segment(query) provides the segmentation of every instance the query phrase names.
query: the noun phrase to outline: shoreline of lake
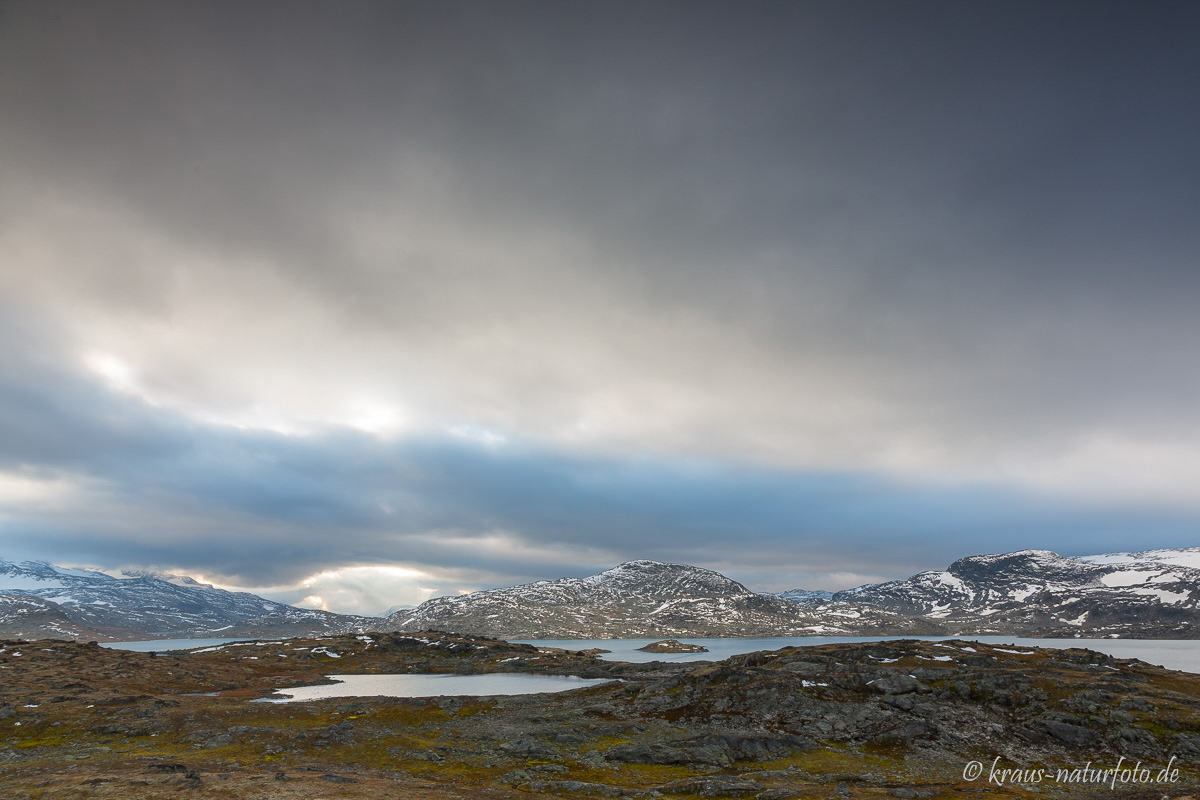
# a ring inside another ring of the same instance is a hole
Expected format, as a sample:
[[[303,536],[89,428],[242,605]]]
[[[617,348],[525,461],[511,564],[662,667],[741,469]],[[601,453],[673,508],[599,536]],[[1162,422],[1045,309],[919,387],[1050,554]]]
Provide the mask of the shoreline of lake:
[[[575,651],[591,649],[611,650],[599,657],[605,660],[636,662],[659,661],[718,661],[736,655],[763,650],[776,650],[790,646],[804,647],[823,644],[912,639],[928,641],[961,640],[1022,647],[1065,648],[1080,647],[1122,658],[1134,658],[1170,669],[1200,674],[1200,639],[1040,639],[1006,636],[896,636],[850,637],[816,636],[794,637],[697,637],[680,639],[681,642],[704,645],[710,652],[669,654],[639,652],[637,648],[658,640],[654,638],[620,639],[514,639],[513,642]],[[101,647],[142,652],[169,652],[241,642],[266,642],[279,640],[259,638],[207,638],[203,639],[167,639],[101,643]]]

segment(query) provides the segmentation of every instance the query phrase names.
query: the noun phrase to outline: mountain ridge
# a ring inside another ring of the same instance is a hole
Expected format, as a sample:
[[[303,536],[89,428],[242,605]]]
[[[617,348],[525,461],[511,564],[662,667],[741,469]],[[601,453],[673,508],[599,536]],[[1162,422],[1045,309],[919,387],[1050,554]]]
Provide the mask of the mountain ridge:
[[[107,640],[210,637],[274,637],[433,629],[512,639],[671,638],[721,636],[1012,635],[1051,638],[1200,638],[1200,547],[1064,557],[1047,549],[962,557],[943,570],[928,570],[905,579],[869,584],[833,593],[798,589],[772,594],[755,592],[736,580],[702,567],[647,560],[628,561],[591,576],[561,578],[432,599],[415,608],[399,608],[386,617],[359,617],[290,606],[243,592],[229,592],[184,576],[138,570],[117,577],[96,571],[61,568],[45,562],[0,563],[0,636]]]
[[[945,569],[925,571],[906,579],[865,585],[833,594],[832,603],[861,603],[907,615],[939,620],[959,634],[1005,634],[1068,638],[1087,634],[1091,637],[1190,638],[1200,637],[1200,548],[1104,554],[1071,558],[1044,549],[962,557]]]
[[[698,567],[643,560],[627,562],[593,576],[559,579],[430,600],[414,610],[394,613],[385,621],[399,630],[437,628],[507,638],[597,638],[691,636],[905,635],[1012,635],[1054,638],[1102,637],[1200,639],[1200,548],[1068,557],[1038,549],[963,557],[944,570],[929,570],[905,579],[865,585],[834,593],[798,589],[774,594],[759,594],[718,573]],[[683,584],[705,589],[694,597],[679,594]],[[630,581],[630,577],[652,575],[647,597],[646,586]],[[794,606],[790,612],[775,603]],[[620,587],[630,594],[618,598]],[[648,608],[651,597],[659,605]]]
[[[636,559],[588,577],[558,579],[429,600],[411,611],[401,611],[387,618],[388,627],[404,632],[433,628],[480,635],[514,638],[604,638],[817,635],[855,635],[860,631],[913,633],[938,632],[938,628],[884,610],[850,606],[814,611],[769,595],[760,594],[715,571],[688,565]]]
[[[369,627],[368,619],[312,609],[302,609],[245,592],[231,592],[181,576],[133,570],[120,579],[98,571],[61,568],[43,561],[11,562],[0,560],[0,598],[8,598],[0,608],[0,636],[72,634],[69,638],[87,638],[100,641],[221,636],[286,636],[357,632]]]

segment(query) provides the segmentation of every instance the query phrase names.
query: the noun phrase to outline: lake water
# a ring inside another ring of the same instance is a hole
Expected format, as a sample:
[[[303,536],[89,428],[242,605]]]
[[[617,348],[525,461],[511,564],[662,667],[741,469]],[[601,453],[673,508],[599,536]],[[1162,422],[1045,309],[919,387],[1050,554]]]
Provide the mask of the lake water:
[[[363,675],[331,675],[327,677],[340,682],[335,684],[290,688],[278,691],[283,696],[263,698],[253,702],[289,703],[340,697],[371,697],[378,696],[401,697],[468,696],[513,695],[561,692],[611,682],[611,679],[586,679],[573,676],[551,676],[514,673],[495,673],[476,675],[432,674]]]
[[[255,641],[242,638],[198,638],[194,639],[166,639],[120,642],[111,642],[99,643],[103,647],[140,652],[166,652],[221,645],[236,642]]]
[[[537,646],[576,650],[599,648],[614,651],[601,657],[605,659],[638,662],[667,661],[720,660],[737,654],[795,646],[918,638],[933,641],[954,638],[977,641],[1003,646],[1066,648],[1083,647],[1121,658],[1135,658],[1171,669],[1200,673],[1200,640],[1078,639],[1039,639],[999,636],[922,637],[815,637],[731,638],[698,638],[679,640],[705,646],[711,652],[692,654],[657,654],[640,652],[636,649],[659,639],[577,640],[518,640]],[[103,647],[139,651],[165,652],[257,640],[207,638],[203,639],[173,639],[102,643]]]
[[[600,648],[613,651],[602,655],[603,659],[630,662],[720,660],[739,654],[795,646],[894,640],[903,638],[936,641],[955,639],[981,642],[1001,646],[1060,648],[1080,647],[1122,658],[1134,658],[1170,669],[1200,673],[1200,640],[1074,639],[1041,639],[1001,636],[917,637],[811,637],[731,638],[700,638],[678,639],[683,643],[698,644],[708,648],[710,652],[704,653],[663,654],[641,652],[636,649],[661,639],[575,640],[519,640],[537,646],[577,650]]]

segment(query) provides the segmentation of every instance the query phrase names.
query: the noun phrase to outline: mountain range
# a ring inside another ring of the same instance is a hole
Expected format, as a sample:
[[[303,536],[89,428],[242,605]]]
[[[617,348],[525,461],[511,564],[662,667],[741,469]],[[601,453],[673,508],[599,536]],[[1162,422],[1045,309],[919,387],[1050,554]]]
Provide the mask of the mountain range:
[[[817,635],[865,635],[895,633],[922,634],[932,630],[923,620],[864,605],[847,604],[807,607],[775,596],[759,594],[717,572],[691,566],[638,559],[590,577],[561,579],[430,600],[411,611],[400,611],[386,619],[389,630],[416,631],[431,628],[504,638],[602,638]]]
[[[361,631],[379,620],[295,607],[242,592],[231,592],[195,581],[190,577],[148,572],[130,572],[119,578],[100,572],[62,568],[43,562],[28,561],[18,564],[0,560],[0,636],[15,638],[46,637],[106,641],[183,637],[284,637]]]
[[[0,637],[111,640],[204,637],[282,637],[380,631],[444,630],[509,639],[847,635],[1017,635],[1039,637],[1200,639],[1200,548],[1065,557],[1043,549],[966,557],[941,570],[833,593],[800,589],[774,594],[759,593],[717,572],[688,565],[637,560],[589,577],[559,579],[429,600],[416,608],[400,608],[384,618],[359,617],[294,607],[242,592],[230,592],[181,576],[142,572],[115,577],[99,572],[61,568],[42,562],[0,563]]]
[[[1044,550],[1025,550],[1007,554],[974,556],[957,560],[945,570],[924,572],[904,580],[867,585],[836,593],[827,603],[832,607],[843,603],[864,604],[907,616],[940,622],[949,632],[969,634],[1005,634],[1047,637],[1197,638],[1200,634],[1200,548],[1106,554],[1069,558]]]

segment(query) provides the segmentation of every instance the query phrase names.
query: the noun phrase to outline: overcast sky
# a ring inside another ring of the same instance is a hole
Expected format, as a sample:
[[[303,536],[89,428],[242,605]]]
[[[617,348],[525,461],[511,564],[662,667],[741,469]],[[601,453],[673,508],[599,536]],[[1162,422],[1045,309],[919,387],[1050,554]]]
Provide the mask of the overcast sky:
[[[595,572],[636,557],[713,567],[758,589],[841,588],[944,566],[962,555],[1036,547],[1068,554],[1200,545],[1200,100],[1200,6],[1190,2],[322,2],[6,2],[0,12],[0,559],[172,571],[330,610],[367,613],[456,591]]]

